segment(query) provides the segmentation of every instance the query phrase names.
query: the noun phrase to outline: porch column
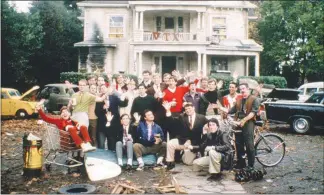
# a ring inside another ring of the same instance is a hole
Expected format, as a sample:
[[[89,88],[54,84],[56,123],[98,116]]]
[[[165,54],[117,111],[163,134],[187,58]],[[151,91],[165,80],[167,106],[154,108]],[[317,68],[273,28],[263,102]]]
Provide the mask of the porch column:
[[[205,27],[205,13],[203,11],[202,16],[202,22],[201,20],[202,25],[202,29],[206,28]]]
[[[144,11],[140,12],[140,30],[143,30],[143,12]]]
[[[107,47],[106,52],[107,52],[106,54],[105,65],[104,69],[105,67],[105,72],[110,72],[110,73],[114,72],[114,68],[116,67],[113,67],[113,49],[111,48],[108,49]]]
[[[133,68],[132,68],[134,73],[138,72],[137,71],[137,63],[138,65],[137,60],[137,53],[138,52],[134,51],[133,56]]]
[[[259,53],[255,55],[255,76],[260,76],[259,69]]]
[[[246,60],[246,72],[245,76],[249,76],[249,58],[247,55]]]
[[[138,29],[139,13],[136,11],[135,18],[135,29]]]
[[[203,63],[202,67],[203,75],[206,76],[207,74],[207,55],[205,52],[203,55]]]
[[[143,51],[140,51],[139,54],[139,59],[138,72],[138,76],[141,76],[142,72],[142,55]]]
[[[201,70],[201,53],[198,53],[197,51],[198,57],[198,74]]]
[[[198,12],[197,23],[197,29],[200,29],[201,24],[200,23],[201,18],[201,14],[202,13]]]

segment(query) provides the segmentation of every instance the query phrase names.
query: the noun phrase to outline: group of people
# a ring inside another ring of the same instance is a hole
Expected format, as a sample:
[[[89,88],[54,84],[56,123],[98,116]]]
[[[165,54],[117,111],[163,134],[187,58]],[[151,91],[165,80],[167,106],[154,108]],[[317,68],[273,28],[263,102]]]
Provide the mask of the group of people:
[[[245,153],[245,145],[248,161],[248,166],[253,167],[254,163],[253,131],[255,117],[258,111],[259,103],[258,99],[249,93],[248,84],[244,83],[239,85],[241,93],[237,93],[237,83],[231,82],[229,86],[229,94],[222,97],[222,81],[218,82],[214,79],[209,79],[189,71],[183,78],[177,70],[170,73],[165,73],[162,80],[160,74],[153,71],[144,70],[142,74],[142,81],[138,83],[120,74],[113,78],[111,74],[107,74],[108,81],[100,76],[90,75],[87,80],[78,81],[79,91],[73,94],[67,106],[61,107],[61,119],[54,119],[46,115],[38,105],[37,109],[41,118],[50,123],[56,124],[59,129],[69,131],[77,146],[81,147],[84,152],[88,152],[97,148],[104,149],[107,142],[107,149],[116,152],[118,164],[123,167],[123,153],[127,155],[126,169],[131,169],[134,153],[139,165],[136,170],[143,170],[145,165],[143,159],[143,155],[150,154],[157,154],[157,160],[156,165],[171,169],[175,167],[175,160],[179,159],[188,165],[193,165],[196,170],[208,169],[212,179],[219,178],[222,166],[226,167],[232,148],[227,131],[222,129],[219,121],[215,118],[207,120],[206,115],[211,114],[220,114],[224,116],[232,116],[239,121],[243,133],[236,135],[238,167],[242,168],[246,166],[244,157]]]

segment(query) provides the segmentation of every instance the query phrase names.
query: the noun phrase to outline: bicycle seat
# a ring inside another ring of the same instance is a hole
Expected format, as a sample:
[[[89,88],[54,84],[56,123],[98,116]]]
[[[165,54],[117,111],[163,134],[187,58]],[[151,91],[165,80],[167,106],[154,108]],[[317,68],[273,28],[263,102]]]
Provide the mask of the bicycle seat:
[[[257,121],[256,120],[255,125],[258,126],[262,127],[263,125],[263,121]]]

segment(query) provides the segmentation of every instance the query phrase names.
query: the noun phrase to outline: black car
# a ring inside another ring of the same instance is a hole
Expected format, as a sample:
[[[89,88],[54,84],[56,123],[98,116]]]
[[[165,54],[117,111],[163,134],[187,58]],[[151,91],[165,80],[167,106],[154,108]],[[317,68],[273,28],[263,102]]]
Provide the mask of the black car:
[[[48,112],[53,112],[58,111],[60,110],[62,106],[66,106],[68,103],[72,95],[78,91],[78,86],[76,85],[72,85],[72,88],[69,88],[69,85],[63,83],[60,83],[56,84],[49,84],[45,85],[43,89],[41,89],[37,95],[37,100],[44,99],[46,100],[44,104],[45,107]]]
[[[297,100],[300,98],[298,96],[301,91],[296,89],[284,88],[273,88],[271,92],[266,95],[267,96],[262,99],[262,102],[271,101],[271,102],[284,101],[292,101],[301,102]]]
[[[267,118],[270,122],[285,123],[290,124],[292,129],[296,132],[302,134],[308,133],[311,128],[317,128],[324,129],[324,121],[323,123],[324,115],[324,92],[319,92],[313,94],[307,101],[303,102],[281,102],[283,101],[275,102],[264,102]]]

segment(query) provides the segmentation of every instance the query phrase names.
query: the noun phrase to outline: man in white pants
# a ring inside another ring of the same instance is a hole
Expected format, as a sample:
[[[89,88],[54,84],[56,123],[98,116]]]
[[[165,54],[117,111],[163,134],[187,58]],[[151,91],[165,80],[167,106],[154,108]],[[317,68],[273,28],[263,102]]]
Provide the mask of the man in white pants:
[[[85,79],[81,79],[78,83],[79,83],[79,92],[73,94],[69,102],[68,107],[69,108],[73,107],[73,110],[71,118],[81,124],[86,126],[88,129],[89,123],[89,116],[88,118],[89,105],[93,104],[97,101],[98,102],[102,101],[105,99],[106,95],[102,97],[97,97],[86,91],[85,91],[87,87],[87,82]]]
[[[202,142],[200,146],[199,146],[204,156],[197,159],[193,161],[193,167],[194,171],[199,171],[203,170],[208,169],[208,172],[212,175],[207,180],[217,180],[221,178],[221,159],[227,155],[230,155],[231,145],[229,139],[228,133],[224,131],[219,130],[219,123],[217,119],[213,118],[208,121],[207,126],[207,131],[203,131]],[[223,159],[223,163],[226,163]],[[227,159],[229,158],[224,158]]]

